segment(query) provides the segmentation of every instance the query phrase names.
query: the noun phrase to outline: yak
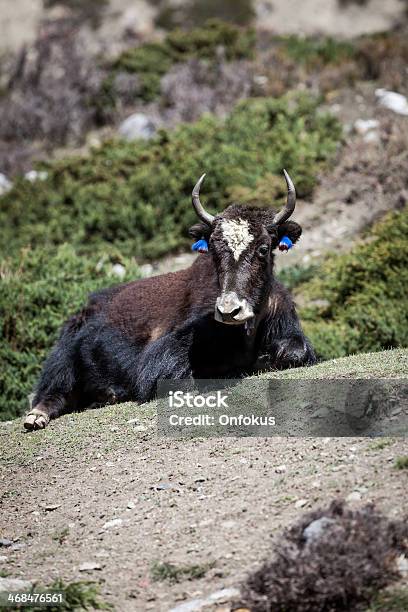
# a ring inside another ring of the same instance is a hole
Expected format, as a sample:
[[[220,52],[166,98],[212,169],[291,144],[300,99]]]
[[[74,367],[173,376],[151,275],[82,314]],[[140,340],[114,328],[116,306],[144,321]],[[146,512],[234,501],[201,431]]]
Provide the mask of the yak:
[[[288,198],[281,211],[275,214],[271,208],[258,208],[234,203],[215,216],[207,213],[200,200],[200,190],[205,174],[200,178],[192,191],[192,203],[199,220],[190,230],[190,235],[205,245],[205,254],[199,255],[188,269],[123,284],[91,294],[84,308],[67,320],[62,329],[56,345],[45,362],[34,396],[31,409],[23,422],[27,430],[42,429],[61,414],[97,405],[132,400],[143,403],[154,397],[158,379],[175,379],[238,378],[262,370],[295,367],[314,364],[316,360],[314,350],[302,330],[290,293],[274,276],[274,252],[283,239],[296,243],[303,232],[297,223],[289,219],[295,209],[296,191],[292,181],[284,169]]]

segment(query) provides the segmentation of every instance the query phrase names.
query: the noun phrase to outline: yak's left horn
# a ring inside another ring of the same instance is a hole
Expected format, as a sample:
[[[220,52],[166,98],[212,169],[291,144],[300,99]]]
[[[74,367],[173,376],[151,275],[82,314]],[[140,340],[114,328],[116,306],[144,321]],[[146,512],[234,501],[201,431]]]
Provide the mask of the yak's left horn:
[[[212,225],[213,221],[214,221],[215,217],[207,212],[205,210],[200,201],[199,194],[201,185],[206,175],[204,173],[196,184],[192,192],[192,202],[195,210],[198,217],[208,225]]]
[[[288,219],[292,214],[295,208],[296,200],[296,191],[293,182],[288,174],[285,169],[283,171],[285,178],[287,186],[287,202],[285,206],[276,216],[273,223],[277,225],[282,223]]]

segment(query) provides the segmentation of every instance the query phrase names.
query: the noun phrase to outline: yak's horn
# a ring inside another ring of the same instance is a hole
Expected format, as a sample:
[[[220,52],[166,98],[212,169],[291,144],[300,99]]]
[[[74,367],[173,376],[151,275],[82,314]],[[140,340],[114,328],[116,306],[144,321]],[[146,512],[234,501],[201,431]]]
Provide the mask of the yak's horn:
[[[287,186],[287,202],[285,206],[276,216],[273,223],[277,225],[282,223],[288,219],[292,214],[295,208],[296,200],[296,193],[295,188],[291,179],[285,169],[283,171],[285,178]]]
[[[206,175],[203,174],[195,186],[192,192],[192,202],[196,213],[198,217],[208,225],[212,225],[213,221],[214,221],[215,217],[207,212],[205,210],[200,201],[199,194],[201,185]]]

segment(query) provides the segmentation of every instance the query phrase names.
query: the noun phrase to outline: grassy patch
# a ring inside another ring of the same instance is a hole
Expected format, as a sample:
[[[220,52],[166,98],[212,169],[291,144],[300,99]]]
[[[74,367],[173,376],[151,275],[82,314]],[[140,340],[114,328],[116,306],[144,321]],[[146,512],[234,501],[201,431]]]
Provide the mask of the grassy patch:
[[[112,606],[103,600],[100,596],[99,587],[96,583],[87,581],[82,581],[67,583],[59,579],[46,587],[40,587],[37,585],[32,589],[34,593],[62,593],[64,602],[53,605],[42,606],[30,605],[23,605],[8,609],[22,609],[26,612],[40,612],[46,609],[49,612],[74,612],[84,610],[113,610]]]
[[[296,94],[278,99],[255,99],[241,102],[225,121],[208,115],[194,124],[181,126],[173,131],[163,131],[150,143],[109,142],[86,157],[74,157],[47,164],[48,180],[32,183],[23,179],[17,181],[13,189],[0,199],[0,252],[9,253],[11,248],[67,242],[90,252],[103,243],[114,243],[123,253],[141,258],[156,258],[187,243],[187,228],[196,221],[191,205],[191,189],[204,170],[207,174],[203,197],[209,210],[221,211],[233,198],[238,188],[256,190],[266,175],[274,177],[274,183],[259,201],[268,205],[275,200],[278,207],[286,197],[281,168],[289,168],[300,197],[310,195],[316,182],[317,174],[332,157],[341,137],[341,128],[336,118],[318,111],[318,100],[305,95]]]
[[[215,562],[211,562],[198,565],[178,566],[172,563],[166,562],[155,562],[151,568],[151,576],[153,581],[166,581],[172,584],[178,583],[184,580],[192,580],[201,578],[205,576],[207,572],[215,566]]]
[[[408,588],[401,588],[399,589],[395,589],[381,593],[374,597],[374,598],[366,612],[401,612],[408,609]]]
[[[217,20],[208,20],[204,26],[187,31],[179,29],[170,32],[162,43],[147,43],[138,47],[128,49],[119,56],[113,64],[110,74],[105,82],[105,89],[114,87],[114,75],[121,72],[125,72],[137,74],[140,80],[141,89],[139,95],[144,101],[149,102],[160,94],[160,79],[175,63],[185,61],[191,58],[203,59],[211,61],[216,60],[220,48],[222,48],[227,61],[254,57],[255,35],[252,29],[241,29],[233,25]],[[114,98],[114,90],[111,94]]]
[[[406,308],[406,289],[408,282],[408,244],[406,237],[408,230],[408,209],[390,214],[371,229],[367,236],[367,240],[357,245],[347,254],[330,256],[312,280],[298,289],[310,302],[302,311],[305,329],[320,356],[324,358],[328,358],[355,353],[408,345],[408,312]]]
[[[386,439],[381,439],[369,445],[369,449],[372,450],[382,450],[394,444],[394,440]]]
[[[395,468],[400,470],[407,469],[408,469],[408,455],[404,455],[406,456],[403,456],[396,458],[394,466]]]
[[[87,257],[79,257],[72,246],[65,245],[55,248],[24,249],[15,258],[5,259],[0,265],[0,328],[2,339],[0,350],[0,360],[2,364],[0,375],[0,419],[6,420],[15,417],[28,407],[27,395],[31,392],[41,367],[43,360],[57,338],[59,329],[66,318],[83,306],[89,293],[111,285],[118,284],[119,280],[113,273],[115,264],[124,265],[125,274],[124,281],[138,276],[137,268],[132,261],[123,257],[115,249],[107,248]]]
[[[337,64],[354,57],[356,53],[355,47],[352,43],[338,40],[330,37],[322,37],[318,38],[308,37],[301,37],[293,35],[280,38],[285,53],[292,59],[299,63],[312,67],[323,66],[329,64]]]

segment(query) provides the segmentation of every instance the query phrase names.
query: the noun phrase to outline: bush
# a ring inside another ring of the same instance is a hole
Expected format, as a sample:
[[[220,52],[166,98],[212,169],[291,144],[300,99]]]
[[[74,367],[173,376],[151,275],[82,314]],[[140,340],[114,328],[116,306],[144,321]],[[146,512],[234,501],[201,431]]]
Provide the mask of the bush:
[[[71,246],[63,245],[54,249],[25,249],[17,256],[12,259],[4,260],[0,267],[0,328],[2,339],[0,350],[0,361],[2,365],[0,376],[0,419],[11,419],[28,407],[27,396],[32,390],[40,371],[41,365],[51,347],[57,339],[58,331],[65,319],[83,305],[88,294],[96,290],[119,282],[113,271],[112,264],[120,263],[126,267],[126,280],[137,277],[137,268],[133,263],[125,259],[113,249],[86,257],[79,257]]]
[[[371,601],[376,600],[381,590],[401,579],[396,560],[408,552],[407,540],[408,530],[406,520],[391,520],[381,514],[371,504],[355,510],[346,507],[344,502],[335,500],[326,508],[313,511],[302,516],[297,523],[285,530],[274,546],[272,558],[265,561],[260,568],[250,574],[242,586],[242,599],[233,609],[244,608],[256,612],[332,612],[364,610]]]
[[[209,60],[213,61],[217,59],[218,52],[221,47],[226,60],[248,59],[253,56],[255,45],[255,32],[251,29],[244,29],[216,20],[210,20],[202,27],[198,27],[188,31],[178,29],[168,34],[162,43],[147,43],[141,46],[129,49],[122,53],[114,62],[111,71],[104,84],[104,89],[110,88],[113,96],[115,97],[114,84],[115,75],[122,72],[136,73],[140,80],[140,86],[139,97],[148,102],[156,98],[160,93],[160,85],[161,77],[168,72],[175,63],[186,61],[191,58]]]
[[[384,349],[408,345],[408,314],[406,306],[406,288],[408,284],[408,244],[406,238],[408,230],[408,207],[403,211],[391,213],[368,232],[367,241],[357,245],[347,254],[329,257],[316,276],[311,282],[300,287],[299,291],[310,301],[310,305],[302,310],[305,329],[320,356],[324,358],[331,358],[359,352],[376,351]]]
[[[341,127],[336,119],[318,111],[317,100],[304,95],[276,99],[255,99],[241,102],[224,122],[209,115],[194,124],[181,126],[173,131],[162,131],[152,142],[109,142],[86,157],[74,157],[53,162],[43,166],[48,172],[48,180],[31,183],[24,179],[17,180],[12,190],[0,199],[0,253],[29,245],[38,246],[68,242],[85,251],[92,251],[100,243],[114,243],[123,253],[141,258],[155,258],[186,244],[187,228],[196,220],[190,202],[192,187],[203,172],[208,174],[202,196],[209,209],[221,211],[231,200],[238,189],[256,192],[267,174],[276,180],[257,200],[269,206],[276,197],[278,206],[286,195],[281,169],[285,166],[294,178],[299,196],[310,196],[318,172],[334,153],[341,135]]]

